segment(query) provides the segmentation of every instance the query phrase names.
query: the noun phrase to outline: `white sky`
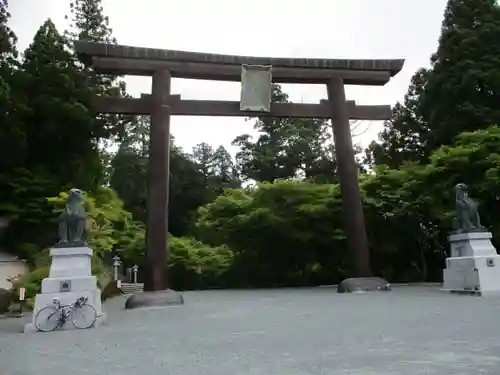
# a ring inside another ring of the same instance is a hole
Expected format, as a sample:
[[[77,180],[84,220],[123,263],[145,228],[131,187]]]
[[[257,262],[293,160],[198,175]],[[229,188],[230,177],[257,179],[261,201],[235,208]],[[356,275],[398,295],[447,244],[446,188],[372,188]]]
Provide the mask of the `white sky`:
[[[180,1],[140,0],[103,0],[105,14],[109,16],[114,35],[120,44],[147,47],[225,54],[284,57],[349,58],[403,58],[407,60],[402,71],[384,87],[351,86],[347,88],[347,98],[361,104],[393,104],[404,97],[412,75],[418,68],[428,65],[430,55],[436,50],[446,0],[310,0],[306,1],[264,0],[241,1],[229,0],[184,0]],[[171,130],[178,144],[188,151],[197,143],[206,142],[215,146],[222,144],[234,153],[235,149],[230,146],[232,139],[243,133],[253,134],[252,121],[246,122],[244,118],[205,117],[179,117],[171,119]],[[64,17],[69,11],[69,0],[10,0],[11,25],[19,38],[19,50],[24,50],[30,43],[36,31],[45,19],[50,17],[62,31],[68,24]],[[175,79],[172,86],[172,94],[181,94],[184,99],[239,100],[239,83]],[[293,102],[317,102],[326,97],[326,88],[322,85],[282,85]],[[151,92],[151,79],[142,77],[127,77],[128,92],[134,96]],[[368,131],[354,139],[364,147],[375,139],[382,126],[381,122],[372,122],[358,128],[355,133],[368,127]]]

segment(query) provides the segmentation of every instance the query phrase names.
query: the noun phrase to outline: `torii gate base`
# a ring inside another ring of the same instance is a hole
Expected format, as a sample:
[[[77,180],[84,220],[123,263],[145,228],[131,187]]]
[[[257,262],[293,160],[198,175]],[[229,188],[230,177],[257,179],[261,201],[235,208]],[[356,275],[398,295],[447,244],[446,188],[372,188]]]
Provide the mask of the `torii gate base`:
[[[166,274],[168,243],[168,193],[169,189],[170,115],[229,116],[258,116],[312,118],[331,118],[333,128],[348,247],[353,257],[354,272],[356,277],[371,277],[370,256],[358,181],[358,171],[353,150],[349,119],[385,120],[391,117],[390,106],[361,106],[346,101],[344,85],[384,85],[403,68],[404,60],[343,60],[268,58],[218,55],[84,42],[75,42],[76,52],[92,57],[95,70],[107,74],[152,76],[152,93],[138,98],[123,98],[99,97],[96,102],[97,111],[103,113],[137,114],[151,116],[146,255],[147,278],[144,284],[146,292],[132,296],[126,303],[126,308],[180,304],[185,302],[180,294],[169,289]],[[241,80],[242,65],[272,66],[272,78],[275,82],[288,83],[327,84],[328,100],[319,104],[271,103],[269,112],[260,113],[241,111],[239,102],[230,102],[195,100],[181,100],[179,96],[170,94],[170,77],[181,78],[237,81]],[[362,289],[373,290],[370,285]]]

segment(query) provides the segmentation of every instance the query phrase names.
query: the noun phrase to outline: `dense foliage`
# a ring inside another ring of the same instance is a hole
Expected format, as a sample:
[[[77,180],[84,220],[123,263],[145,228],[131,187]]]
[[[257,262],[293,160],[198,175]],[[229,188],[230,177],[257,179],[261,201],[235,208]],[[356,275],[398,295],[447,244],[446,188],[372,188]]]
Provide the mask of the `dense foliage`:
[[[114,77],[96,74],[89,63],[73,52],[73,42],[78,39],[116,43],[100,0],[75,0],[71,7],[72,29],[61,33],[49,19],[41,26],[21,60],[17,56],[15,35],[8,27],[7,3],[0,0],[0,185],[0,217],[9,224],[3,236],[2,248],[29,261],[34,271],[13,283],[16,288],[24,284],[31,299],[38,290],[40,281],[48,272],[47,248],[55,241],[55,219],[69,187],[83,188],[89,216],[90,243],[96,251],[94,270],[103,286],[108,282],[111,257],[119,250],[126,267],[143,264],[145,232],[149,133],[148,117],[95,116],[92,106],[92,95],[127,95],[125,84]],[[224,147],[202,143],[190,150],[180,149],[172,136],[171,168],[169,276],[173,288],[242,287],[331,284],[353,273],[347,250],[334,150],[329,123],[315,119],[255,119],[256,138],[243,134],[232,142],[241,149],[234,159]],[[394,106],[392,118],[386,122],[380,136],[365,152],[364,165],[360,165],[360,184],[372,256],[373,272],[394,281],[440,280],[447,247],[445,236],[451,225],[453,184],[465,182],[479,203],[483,222],[493,232],[496,244],[500,238],[500,127],[498,103],[500,84],[500,9],[494,0],[448,0],[438,50],[431,56],[430,67],[416,72],[403,101]],[[288,102],[288,96],[275,84],[272,97],[275,102]]]

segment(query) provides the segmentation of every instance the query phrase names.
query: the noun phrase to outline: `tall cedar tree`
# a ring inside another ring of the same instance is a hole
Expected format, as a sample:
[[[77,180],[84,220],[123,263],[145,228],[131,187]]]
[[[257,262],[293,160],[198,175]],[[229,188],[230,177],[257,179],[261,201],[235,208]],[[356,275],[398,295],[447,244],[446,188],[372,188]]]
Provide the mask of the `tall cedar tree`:
[[[70,3],[72,28],[69,34],[70,39],[76,41],[85,41],[103,43],[116,44],[117,42],[112,34],[112,30],[109,25],[109,18],[105,16],[102,4],[102,0],[75,0]],[[78,56],[79,59],[83,66],[91,85],[95,91],[95,94],[109,96],[126,96],[126,86],[124,82],[119,80],[113,75],[101,74],[96,72],[93,67],[91,58],[87,56]],[[134,118],[130,116],[121,116],[113,114],[100,114],[96,119],[102,126],[101,141],[113,137],[123,137],[126,127]]]
[[[429,131],[426,123],[417,113],[420,97],[427,81],[428,70],[424,69],[419,69],[412,78],[407,94],[405,95],[403,103],[396,103],[392,111],[391,119],[385,122],[384,127],[378,138],[378,142],[374,141],[371,143],[366,151],[366,157],[365,162],[370,165],[379,165],[383,164],[393,168],[397,168],[405,162],[421,162],[426,160],[425,142],[425,137]]]
[[[259,181],[272,182],[278,179],[305,178],[320,182],[333,182],[335,174],[335,162],[331,137],[326,121],[310,119],[262,118],[257,121],[254,127],[261,135],[254,142],[249,134],[239,135],[233,142],[233,145],[239,146],[241,150],[236,156],[238,168],[245,178]],[[282,91],[280,85],[273,85],[272,96],[272,101],[276,103],[288,103],[288,95]]]
[[[463,132],[483,129],[494,124],[500,124],[500,109],[498,105],[500,97],[500,8],[496,0],[449,0],[445,10],[438,50],[431,58],[432,67],[419,107],[419,112],[430,127],[425,137],[427,153],[444,144],[451,144],[456,135]]]
[[[17,38],[15,34],[8,25],[10,15],[8,11],[8,2],[5,0],[0,0],[0,125],[0,197],[0,218],[1,222],[0,233],[0,240],[2,240],[2,249],[6,238],[5,234],[7,227],[5,224],[14,221],[19,214],[22,200],[20,198],[16,183],[22,164],[25,146],[23,129],[13,120],[12,111],[14,102],[12,90],[12,86],[15,69],[17,53],[16,46]]]
[[[22,140],[15,146],[17,150],[11,156],[20,156],[10,170],[9,177],[2,185],[2,196],[5,203],[1,210],[2,214],[6,213],[11,223],[5,239],[11,251],[30,261],[40,249],[53,243],[55,239],[50,228],[51,209],[46,202],[46,198],[73,187],[77,187],[91,191],[100,185],[101,165],[96,146],[99,130],[94,119],[94,114],[88,111],[91,106],[92,92],[88,87],[85,75],[77,65],[65,37],[61,36],[52,22],[48,19],[38,30],[32,43],[24,54],[24,59],[21,65],[12,76],[15,81],[11,88],[13,99],[8,117],[11,128],[16,130]]]
[[[16,126],[12,118],[13,100],[12,86],[17,60],[16,62],[17,53],[16,46],[17,38],[14,32],[8,27],[8,21],[10,17],[7,0],[0,0],[0,122],[3,126],[0,126],[0,170],[5,173],[12,168],[18,167],[22,159],[24,139],[23,130]]]
[[[128,211],[132,213],[134,219],[146,223],[147,213],[146,201],[147,195],[147,185],[149,146],[149,132],[150,120],[148,116],[139,116],[136,121],[131,123],[118,149],[111,162],[110,185],[119,195]],[[206,203],[206,188],[203,183],[203,176],[197,169],[195,164],[175,144],[173,137],[171,137],[170,163],[169,232],[176,236],[182,236],[188,233],[192,225],[197,208]]]
[[[190,157],[202,177],[202,184],[206,191],[206,200],[210,202],[223,192],[224,188],[238,188],[241,184],[233,159],[225,147],[221,145],[215,149],[207,143],[203,142],[193,147]]]
[[[54,183],[54,187],[59,190],[77,186],[86,190],[93,190],[100,184],[101,166],[96,145],[100,132],[99,126],[94,119],[94,114],[90,111],[93,92],[88,87],[85,72],[80,69],[69,49],[69,44],[65,37],[60,34],[51,20],[47,20],[37,32],[31,45],[25,52],[22,67],[23,74],[20,83],[24,93],[24,105],[23,122],[26,128],[26,138],[28,145],[26,160],[28,168],[50,179]]]

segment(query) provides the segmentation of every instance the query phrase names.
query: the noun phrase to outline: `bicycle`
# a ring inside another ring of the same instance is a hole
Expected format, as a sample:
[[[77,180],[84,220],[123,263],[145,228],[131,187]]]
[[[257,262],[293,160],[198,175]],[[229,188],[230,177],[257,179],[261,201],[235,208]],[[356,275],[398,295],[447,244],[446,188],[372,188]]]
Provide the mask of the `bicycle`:
[[[86,329],[91,327],[95,322],[97,318],[97,313],[94,307],[87,303],[88,299],[87,297],[79,297],[73,304],[61,305],[60,301],[56,298],[53,300],[53,304],[43,307],[36,315],[35,320],[35,324],[38,330],[42,332],[49,332],[61,327],[70,319],[74,326],[79,329]],[[83,316],[83,321],[78,318]]]

